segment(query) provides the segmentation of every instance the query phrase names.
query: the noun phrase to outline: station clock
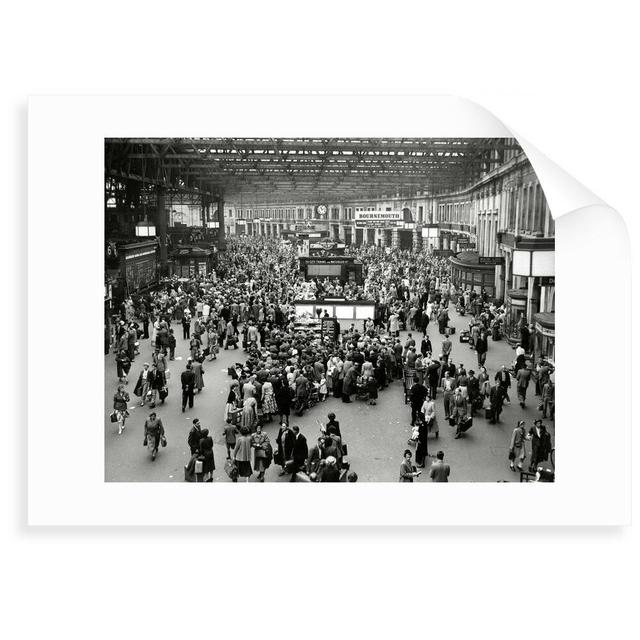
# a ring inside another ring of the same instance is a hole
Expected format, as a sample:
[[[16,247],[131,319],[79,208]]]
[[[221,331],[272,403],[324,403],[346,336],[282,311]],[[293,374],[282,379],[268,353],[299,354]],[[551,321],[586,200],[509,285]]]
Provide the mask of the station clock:
[[[326,217],[327,211],[327,206],[324,204],[318,204],[320,205],[316,205],[316,213],[317,217],[322,218]]]

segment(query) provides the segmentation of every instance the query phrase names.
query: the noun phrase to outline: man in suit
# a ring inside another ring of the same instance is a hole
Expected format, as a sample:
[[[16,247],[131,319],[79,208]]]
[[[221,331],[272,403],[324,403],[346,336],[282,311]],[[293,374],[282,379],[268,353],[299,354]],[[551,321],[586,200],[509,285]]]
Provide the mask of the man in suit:
[[[443,362],[447,363],[450,357],[452,349],[452,343],[447,334],[442,343],[442,350],[441,348],[442,354]]]
[[[516,375],[517,387],[517,393],[519,401],[521,408],[525,407],[526,394],[530,379],[531,375],[531,370],[526,366],[519,369]]]
[[[324,437],[319,437],[316,444],[309,451],[307,466],[307,472],[310,476],[310,474],[318,471],[319,463],[323,456],[322,454],[325,443]]]
[[[421,342],[421,352],[423,356],[423,357],[433,353],[432,345],[430,340],[428,336],[425,336]]]
[[[534,472],[540,463],[546,461],[553,449],[551,441],[551,437],[540,419],[534,420],[534,427],[530,429],[528,437],[531,441],[531,457],[529,471]]]
[[[486,360],[486,356],[488,348],[488,344],[485,332],[483,330],[475,341],[475,346],[477,357],[478,365],[479,367],[483,366]]]
[[[475,374],[474,370],[470,370],[468,378],[468,389],[469,407],[470,415],[473,416],[476,408],[479,408],[478,405],[480,397],[480,392],[479,381]]]
[[[195,375],[192,370],[191,363],[187,363],[186,368],[181,374],[182,396],[182,412],[184,412],[188,400],[189,408],[193,408],[195,379]]]
[[[296,425],[292,428],[295,440],[294,438],[292,457],[293,463],[292,465],[290,482],[295,482],[297,472],[304,467],[306,461],[308,456],[308,447],[306,437],[302,434],[300,432],[299,426]]]
[[[431,465],[430,476],[432,482],[448,482],[448,478],[450,474],[450,466],[444,463],[444,455],[443,451],[438,451],[436,455],[436,461]]]
[[[296,402],[295,411],[298,416],[302,416],[308,400],[309,392],[309,381],[303,373],[299,374],[295,381],[295,392]]]
[[[493,424],[500,422],[500,415],[503,409],[504,395],[503,387],[497,384],[491,386],[489,396],[491,412],[491,418],[490,423]]]
[[[511,386],[511,377],[504,364],[501,369],[496,373],[495,378],[496,383],[500,386],[504,397],[507,401],[510,401],[508,394],[508,390]]]
[[[193,425],[188,435],[187,443],[190,449],[190,452],[192,456],[197,453],[200,441],[203,437],[203,431],[201,427],[199,419],[195,418],[193,421]]]
[[[439,372],[440,368],[440,364],[438,360],[433,360],[428,366],[426,372],[427,379],[430,392],[430,397],[435,400],[437,393],[437,388],[440,374]]]

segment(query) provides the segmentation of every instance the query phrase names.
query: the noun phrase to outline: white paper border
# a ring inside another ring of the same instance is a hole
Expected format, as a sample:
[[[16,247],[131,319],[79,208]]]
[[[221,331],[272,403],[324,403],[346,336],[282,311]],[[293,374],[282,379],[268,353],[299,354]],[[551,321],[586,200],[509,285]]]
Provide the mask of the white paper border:
[[[630,519],[630,401],[630,359],[627,346],[630,334],[630,258],[628,237],[620,217],[579,188],[533,148],[521,141],[536,169],[556,219],[556,248],[558,401],[556,439],[559,480],[553,485],[465,483],[435,484],[366,483],[314,486],[294,484],[202,485],[103,482],[103,259],[103,142],[105,137],[283,136],[509,137],[514,134],[481,107],[460,99],[444,97],[221,96],[215,97],[34,97],[29,103],[29,390],[29,524],[383,525],[431,524],[462,525],[627,524]],[[67,341],[76,313],[82,321],[73,324],[73,342],[79,346],[80,355],[66,352],[44,367],[38,338],[46,315],[48,334]],[[601,313],[598,296],[615,306],[615,333],[606,338],[604,318],[597,325],[586,312]],[[616,389],[596,387],[596,372],[602,366]],[[69,414],[62,398],[62,384],[73,384],[74,398]],[[609,343],[610,351],[595,354],[592,347]],[[210,492],[209,506],[200,491]],[[604,440],[607,453],[599,453]],[[71,282],[72,296],[65,295]]]

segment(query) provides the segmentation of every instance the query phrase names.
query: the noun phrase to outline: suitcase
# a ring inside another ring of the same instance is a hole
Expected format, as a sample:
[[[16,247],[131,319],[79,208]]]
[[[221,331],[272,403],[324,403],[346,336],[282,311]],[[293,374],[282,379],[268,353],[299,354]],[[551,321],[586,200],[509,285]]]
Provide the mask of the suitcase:
[[[450,326],[446,328],[449,335],[451,335],[455,334],[456,331],[455,326]]]
[[[168,395],[168,391],[166,387],[164,387],[159,390],[159,397],[161,401],[166,399]]]
[[[462,331],[459,337],[459,342],[462,343],[468,343],[470,338],[469,333],[470,332]]]
[[[462,433],[466,432],[470,428],[473,426],[473,421],[471,417],[467,417],[461,421],[459,428]]]
[[[485,409],[485,419],[488,420],[493,420],[494,414],[493,409],[489,407]]]

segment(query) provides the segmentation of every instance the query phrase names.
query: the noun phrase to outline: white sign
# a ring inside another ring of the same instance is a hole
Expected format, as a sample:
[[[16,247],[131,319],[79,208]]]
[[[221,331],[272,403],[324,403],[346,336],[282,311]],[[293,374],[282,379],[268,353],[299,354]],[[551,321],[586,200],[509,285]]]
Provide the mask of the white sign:
[[[534,251],[532,258],[532,276],[550,277],[555,275],[555,251]]]
[[[386,228],[402,227],[404,222],[403,212],[399,211],[361,211],[355,213],[355,227]]]

